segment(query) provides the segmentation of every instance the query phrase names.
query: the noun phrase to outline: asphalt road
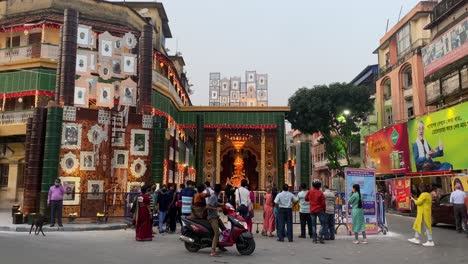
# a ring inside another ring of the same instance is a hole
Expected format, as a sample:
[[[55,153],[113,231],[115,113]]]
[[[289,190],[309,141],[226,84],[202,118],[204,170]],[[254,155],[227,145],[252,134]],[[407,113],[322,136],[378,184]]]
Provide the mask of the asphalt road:
[[[465,235],[455,233],[454,228],[444,227],[435,227],[434,232],[434,240],[437,246],[432,248],[428,248],[411,244],[406,240],[412,236],[411,226],[414,219],[410,218],[390,215],[388,219],[390,231],[387,235],[381,235],[369,236],[369,245],[356,245],[352,243],[352,238],[341,234],[335,241],[331,241],[324,245],[312,244],[311,240],[297,238],[298,232],[294,234],[296,240],[292,243],[281,243],[272,238],[267,238],[256,235],[257,248],[252,256],[240,256],[235,248],[231,248],[219,258],[209,257],[209,249],[205,249],[197,253],[189,253],[178,239],[178,235],[156,236],[152,242],[137,242],[134,238],[134,230],[75,232],[56,232],[46,233],[46,237],[30,235],[26,233],[0,232],[0,259],[2,264],[17,263],[51,264],[116,263],[159,263],[163,264],[180,263],[280,263],[284,264],[303,263],[338,263],[342,264],[349,263],[369,264],[384,263],[422,263],[427,264],[454,263],[468,263],[468,239]]]

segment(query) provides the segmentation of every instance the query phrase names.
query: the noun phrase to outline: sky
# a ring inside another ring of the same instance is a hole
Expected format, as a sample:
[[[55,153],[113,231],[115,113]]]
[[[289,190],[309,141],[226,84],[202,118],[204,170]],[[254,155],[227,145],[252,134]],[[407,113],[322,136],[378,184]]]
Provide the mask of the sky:
[[[299,88],[335,82],[349,82],[368,65],[377,64],[377,56],[372,52],[378,47],[380,38],[385,34],[388,19],[390,29],[398,20],[401,11],[401,18],[420,1],[414,0],[371,0],[341,1],[291,0],[287,1],[271,0],[202,0],[198,1],[180,0],[163,0],[173,37],[165,42],[170,54],[181,52],[186,63],[187,74],[195,92],[191,97],[193,105],[208,105],[209,72],[221,72],[222,77],[241,76],[244,81],[245,70],[255,70],[259,73],[267,73],[269,78],[269,106],[282,106],[287,105],[289,97]]]

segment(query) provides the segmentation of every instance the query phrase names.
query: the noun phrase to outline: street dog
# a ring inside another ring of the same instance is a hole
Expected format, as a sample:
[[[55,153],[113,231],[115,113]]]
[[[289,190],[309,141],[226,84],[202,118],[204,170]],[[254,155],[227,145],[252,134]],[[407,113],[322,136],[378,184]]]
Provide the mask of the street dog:
[[[41,232],[44,237],[45,235],[43,231],[43,226],[45,223],[47,219],[46,217],[41,215],[37,215],[33,220],[31,226],[31,228],[29,233],[30,235],[32,231],[35,226],[35,232],[34,230],[35,235],[37,235]]]

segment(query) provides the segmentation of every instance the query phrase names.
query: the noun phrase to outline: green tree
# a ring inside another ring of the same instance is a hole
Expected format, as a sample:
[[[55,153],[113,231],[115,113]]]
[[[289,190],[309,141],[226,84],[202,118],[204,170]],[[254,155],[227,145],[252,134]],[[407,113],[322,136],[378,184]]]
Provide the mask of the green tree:
[[[318,85],[311,88],[301,88],[295,92],[295,94],[289,98],[289,105],[291,110],[286,117],[291,124],[292,128],[307,134],[311,134],[319,132],[322,136],[319,142],[324,144],[329,162],[328,168],[338,170],[343,176],[343,166],[339,163],[340,158],[345,157],[348,165],[352,166],[353,164],[349,156],[349,144],[359,131],[359,124],[373,109],[373,103],[370,98],[371,92],[368,87],[360,86],[355,86],[345,83],[333,83],[329,85]]]

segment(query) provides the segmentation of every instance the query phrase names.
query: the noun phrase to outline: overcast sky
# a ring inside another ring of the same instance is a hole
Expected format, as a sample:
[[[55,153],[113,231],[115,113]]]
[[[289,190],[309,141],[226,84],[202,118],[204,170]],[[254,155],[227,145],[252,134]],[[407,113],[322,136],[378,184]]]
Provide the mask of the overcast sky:
[[[163,0],[174,39],[167,40],[167,46],[172,54],[177,50],[183,54],[189,79],[195,91],[191,98],[194,105],[208,105],[208,95],[209,72],[221,72],[222,76],[244,76],[245,69],[269,74],[269,106],[287,105],[287,101],[297,88],[339,81],[349,82],[368,65],[377,63],[377,56],[371,53],[378,47],[380,37],[384,35],[388,18],[390,22],[389,29],[396,23],[402,6],[402,17],[420,1],[413,0],[372,0],[340,1],[292,0],[288,1],[270,0],[202,0],[198,1],[178,0]]]

